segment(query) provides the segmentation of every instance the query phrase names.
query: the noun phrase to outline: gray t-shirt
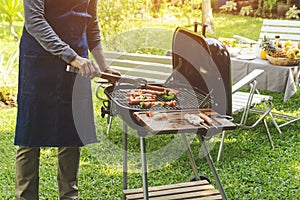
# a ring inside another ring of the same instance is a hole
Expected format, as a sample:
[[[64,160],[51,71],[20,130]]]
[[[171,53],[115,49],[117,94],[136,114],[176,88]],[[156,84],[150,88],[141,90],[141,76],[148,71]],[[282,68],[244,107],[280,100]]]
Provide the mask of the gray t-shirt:
[[[59,37],[54,31],[45,18],[45,0],[23,0],[24,6],[25,24],[25,28],[29,34],[33,36],[40,44],[43,48],[52,54],[59,57],[67,63],[71,62],[77,54],[74,50]],[[97,4],[98,0],[90,0],[89,3],[88,12],[92,17],[92,22],[88,24],[87,31],[87,37],[89,49],[92,50],[99,45],[101,46],[100,39],[100,31],[98,26],[97,11]]]

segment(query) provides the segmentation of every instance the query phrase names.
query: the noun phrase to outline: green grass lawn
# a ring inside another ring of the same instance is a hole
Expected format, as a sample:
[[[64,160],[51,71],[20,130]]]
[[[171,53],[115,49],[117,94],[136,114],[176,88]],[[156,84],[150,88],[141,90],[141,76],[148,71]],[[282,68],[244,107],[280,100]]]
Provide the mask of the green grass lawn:
[[[278,134],[269,121],[275,148],[271,151],[262,124],[251,130],[237,129],[233,131],[228,131],[221,162],[215,164],[229,199],[293,199],[300,195],[299,184],[300,177],[299,160],[300,145],[299,122],[283,128],[283,134]],[[80,199],[120,199],[122,189],[122,121],[117,117],[113,122],[113,127],[110,134],[106,136],[106,120],[100,117],[101,101],[95,100],[95,110],[97,130],[100,141],[99,143],[87,146],[82,149],[81,165],[79,177]],[[180,136],[162,136],[151,137],[147,138],[148,162],[150,171],[149,176],[149,185],[163,185],[188,181],[193,174],[187,156],[182,150]],[[1,199],[13,199],[14,185],[14,172],[15,152],[16,148],[13,144],[16,108],[0,111],[0,149],[1,153],[0,174],[0,185],[3,189],[0,193]],[[44,148],[41,155],[40,182],[41,199],[57,199],[56,168],[56,148]],[[141,166],[139,159],[139,141],[134,131],[130,129],[129,138],[129,188],[143,187],[140,174]],[[199,173],[206,175],[215,183],[206,161],[202,157],[198,142],[194,139],[191,143],[194,157],[198,166]],[[299,109],[292,108],[288,105],[279,106],[283,97],[281,94],[272,94],[275,98],[275,107],[300,116]],[[213,159],[216,159],[220,137],[216,137],[207,142]],[[165,148],[169,143],[173,145],[167,151],[179,154],[172,157],[162,156]],[[290,101],[293,105],[300,96],[300,91]],[[191,134],[191,140],[195,138]]]
[[[279,134],[273,126],[270,119],[268,120],[275,148],[271,150],[262,124],[251,130],[245,130],[238,128],[233,131],[228,131],[223,151],[221,162],[215,164],[228,198],[234,200],[249,200],[272,199],[293,200],[299,198],[300,194],[300,136],[299,132],[300,122],[294,123],[282,129],[283,133]],[[101,101],[95,99],[95,110],[96,124],[99,142],[82,148],[82,152],[79,179],[80,199],[88,200],[92,199],[117,200],[122,198],[122,122],[117,116],[113,121],[113,125],[110,134],[106,134],[107,125],[106,119],[101,118],[100,113]],[[152,136],[147,138],[148,163],[149,167],[148,181],[150,186],[176,183],[189,181],[189,178],[193,176],[187,155],[181,148],[181,137],[175,135],[169,136],[164,135],[160,136]],[[0,110],[0,185],[1,189],[0,194],[0,199],[14,199],[14,168],[16,147],[13,145],[16,115],[16,108]],[[207,35],[215,37],[231,37],[234,33],[257,40],[260,28],[261,19],[223,15],[215,15],[215,33]],[[40,199],[58,199],[57,193],[56,172],[57,161],[56,156],[56,148],[43,148],[41,156],[40,175]],[[133,130],[129,130],[129,188],[142,187],[141,168],[139,149],[139,139]],[[261,92],[274,96],[274,108],[280,112],[300,116],[299,102],[300,96],[300,87],[297,93],[285,103],[283,103],[283,93]],[[211,171],[201,153],[199,144],[192,133],[189,137],[199,172],[210,178],[215,186]],[[220,136],[216,136],[207,142],[213,159],[216,160]],[[256,116],[251,116],[250,121],[256,120]]]

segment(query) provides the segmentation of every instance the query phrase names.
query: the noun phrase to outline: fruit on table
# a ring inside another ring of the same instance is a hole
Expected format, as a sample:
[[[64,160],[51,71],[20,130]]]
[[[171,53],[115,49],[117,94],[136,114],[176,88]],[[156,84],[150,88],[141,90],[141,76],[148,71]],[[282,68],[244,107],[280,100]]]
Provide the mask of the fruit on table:
[[[267,60],[267,56],[268,52],[265,50],[261,49],[260,51],[260,55],[262,59]]]
[[[260,45],[260,49],[261,49],[267,52],[267,54],[270,54],[276,50],[275,46],[274,45],[270,40],[270,39],[265,36],[264,37],[261,44]],[[263,54],[262,58],[264,59],[264,51]]]
[[[293,46],[294,46],[293,42],[290,40],[284,42],[284,47]]]
[[[293,49],[289,49],[286,54],[288,58],[293,59],[295,58],[295,51],[294,53]]]
[[[300,42],[299,40],[297,47],[298,45],[298,49],[300,49]]]
[[[286,58],[287,57],[286,52],[284,49],[280,48],[276,48],[275,51],[270,53],[271,56],[273,57],[277,57]]]
[[[287,51],[288,51],[288,50],[293,48],[293,46],[288,46],[284,47],[284,50]]]
[[[295,47],[294,46],[293,50],[295,54],[295,55],[299,53],[300,52],[299,48]]]

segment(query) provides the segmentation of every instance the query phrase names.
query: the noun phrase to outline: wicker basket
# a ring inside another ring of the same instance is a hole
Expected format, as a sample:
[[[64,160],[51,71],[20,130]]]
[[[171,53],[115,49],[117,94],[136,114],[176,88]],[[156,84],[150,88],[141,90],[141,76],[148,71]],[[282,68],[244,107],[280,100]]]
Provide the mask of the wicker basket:
[[[271,57],[273,56],[267,55],[267,58],[270,63],[275,65],[286,66],[291,66],[298,65],[300,61],[300,58],[293,59],[289,58]]]

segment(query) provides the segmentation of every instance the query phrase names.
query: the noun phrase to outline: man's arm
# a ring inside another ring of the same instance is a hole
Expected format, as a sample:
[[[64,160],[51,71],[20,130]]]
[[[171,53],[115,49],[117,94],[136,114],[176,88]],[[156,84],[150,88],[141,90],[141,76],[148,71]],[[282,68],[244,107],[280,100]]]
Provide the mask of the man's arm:
[[[24,0],[25,28],[29,34],[33,36],[40,44],[44,49],[54,55],[59,57],[67,63],[75,67],[79,68],[79,73],[84,76],[92,76],[95,74],[100,73],[99,69],[95,65],[91,60],[81,57],[67,44],[63,41],[60,38],[55,32],[45,18],[45,13],[44,0]]]
[[[59,57],[67,63],[69,63],[78,55],[69,45],[62,41],[49,24],[45,18],[44,5],[44,0],[24,0],[24,2],[25,28],[29,34],[33,36],[40,44],[44,49],[54,55]]]
[[[92,17],[91,22],[90,22],[88,27],[87,28],[87,37],[89,48],[98,65],[99,66],[101,71],[118,75],[122,75],[119,72],[110,68],[105,61],[103,50],[101,43],[100,30],[98,24],[97,8],[97,4],[98,0],[90,0],[88,11],[88,12]]]
[[[117,71],[111,68],[106,64],[104,55],[103,50],[101,46],[102,45],[99,45],[95,47],[91,52],[97,63],[101,70],[101,71],[114,74],[119,75],[121,75],[120,72]]]

